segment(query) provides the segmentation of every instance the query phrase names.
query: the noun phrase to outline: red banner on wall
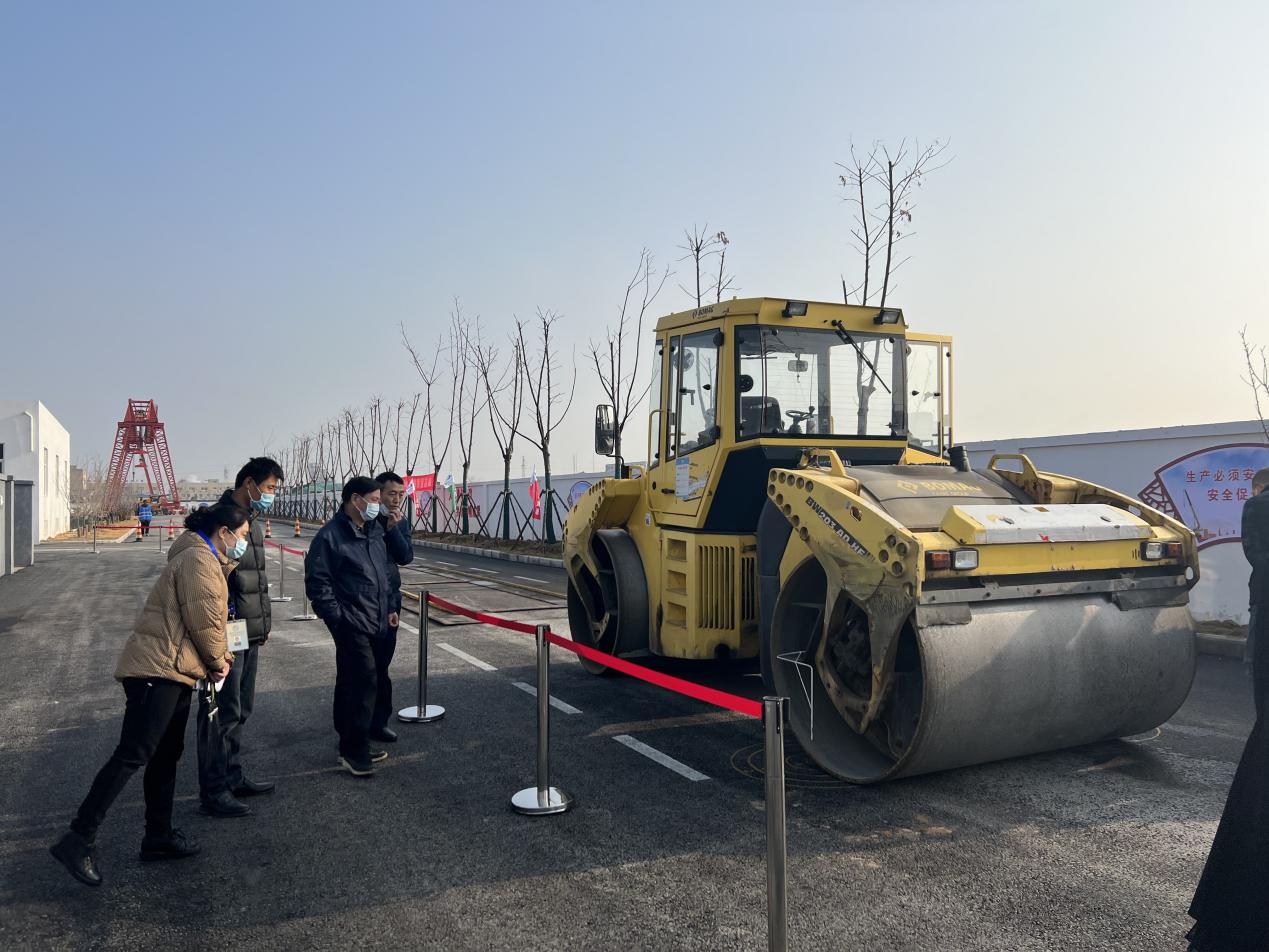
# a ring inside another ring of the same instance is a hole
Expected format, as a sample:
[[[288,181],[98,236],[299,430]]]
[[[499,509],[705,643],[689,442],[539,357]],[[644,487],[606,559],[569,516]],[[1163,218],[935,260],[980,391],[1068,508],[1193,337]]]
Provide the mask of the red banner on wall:
[[[414,475],[404,477],[406,492],[412,498],[416,498],[420,493],[429,494],[435,492],[436,477],[434,473],[425,475]]]

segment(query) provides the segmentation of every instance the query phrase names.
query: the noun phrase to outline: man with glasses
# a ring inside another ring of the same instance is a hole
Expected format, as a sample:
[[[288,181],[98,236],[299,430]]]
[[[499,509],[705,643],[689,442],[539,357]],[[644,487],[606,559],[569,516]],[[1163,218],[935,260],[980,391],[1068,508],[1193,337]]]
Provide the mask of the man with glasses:
[[[411,564],[415,556],[405,507],[407,496],[404,481],[397,473],[387,471],[375,478],[381,489],[381,508],[378,520],[384,531],[384,538],[389,558],[388,575],[392,593],[388,635],[371,643],[374,653],[377,683],[376,701],[369,734],[372,740],[390,743],[397,741],[397,734],[387,725],[393,711],[392,686],[389,670],[395,651],[402,605],[401,582],[399,567]]]

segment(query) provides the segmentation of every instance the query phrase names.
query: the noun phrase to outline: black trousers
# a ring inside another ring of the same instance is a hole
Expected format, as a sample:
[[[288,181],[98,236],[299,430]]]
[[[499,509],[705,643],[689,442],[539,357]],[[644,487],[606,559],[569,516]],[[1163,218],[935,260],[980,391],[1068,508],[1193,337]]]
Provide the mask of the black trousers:
[[[142,529],[141,534],[143,536],[148,536],[151,524],[151,520],[145,519],[140,520]]]
[[[218,711],[215,718],[207,718],[209,706],[206,692],[199,692],[197,733],[200,797],[205,801],[215,797],[223,790],[232,790],[243,783],[244,776],[240,756],[242,731],[254,708],[259,644],[234,654],[234,664],[216,695]]]
[[[120,740],[111,757],[98,773],[71,826],[72,830],[91,843],[110,806],[139,767],[146,766],[143,781],[146,808],[145,825],[147,833],[164,834],[171,830],[177,764],[183,752],[184,737],[191,701],[191,688],[177,682],[160,679],[127,678],[123,680],[126,704]]]
[[[368,735],[375,707],[377,690],[377,673],[373,642],[379,640],[362,632],[339,629],[333,633],[336,646],[336,676],[333,707],[334,727],[339,736],[339,752],[343,757],[359,762],[367,761],[369,754]]]
[[[370,727],[373,732],[386,727],[393,713],[392,684],[389,671],[396,649],[398,628],[391,628],[384,637],[373,639],[371,643],[376,669],[376,698]]]

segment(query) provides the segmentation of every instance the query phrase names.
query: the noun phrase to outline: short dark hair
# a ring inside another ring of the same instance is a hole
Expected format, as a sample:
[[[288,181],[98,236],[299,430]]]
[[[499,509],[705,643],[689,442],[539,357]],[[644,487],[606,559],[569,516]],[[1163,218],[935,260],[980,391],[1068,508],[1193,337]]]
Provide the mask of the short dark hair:
[[[249,519],[248,511],[234,504],[218,504],[212,506],[199,508],[191,511],[184,520],[184,526],[191,531],[206,533],[212,532],[221,527],[236,531]]]
[[[236,476],[234,487],[236,489],[241,488],[246,480],[250,479],[258,485],[266,480],[271,476],[276,477],[279,481],[283,481],[285,477],[282,469],[276,461],[268,457],[253,457],[239,470]]]
[[[375,480],[365,476],[355,476],[345,482],[342,491],[342,502],[347,504],[353,495],[359,495],[364,496],[381,489],[380,484]]]
[[[400,484],[404,486],[404,479],[396,473],[391,471],[386,471],[375,477],[375,481],[382,487],[391,482]]]
[[[1262,490],[1269,490],[1269,466],[1256,472],[1253,476],[1252,484],[1253,488],[1253,492],[1258,488]]]

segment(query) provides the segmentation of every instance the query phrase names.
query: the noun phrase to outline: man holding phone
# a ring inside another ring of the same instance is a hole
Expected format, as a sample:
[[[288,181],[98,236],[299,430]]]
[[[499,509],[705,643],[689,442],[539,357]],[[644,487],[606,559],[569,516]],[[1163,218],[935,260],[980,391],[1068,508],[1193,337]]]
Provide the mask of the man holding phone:
[[[381,509],[378,520],[383,528],[386,548],[389,556],[388,575],[391,588],[391,609],[388,635],[373,642],[377,684],[376,702],[371,722],[369,735],[372,740],[389,743],[397,741],[397,734],[387,725],[393,711],[392,690],[389,668],[395,652],[402,603],[401,582],[399,566],[409,565],[413,561],[414,551],[405,507],[407,496],[404,481],[397,473],[387,471],[375,478],[381,489]]]

